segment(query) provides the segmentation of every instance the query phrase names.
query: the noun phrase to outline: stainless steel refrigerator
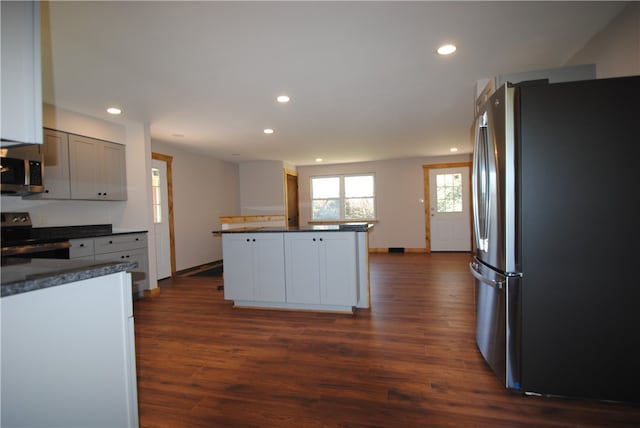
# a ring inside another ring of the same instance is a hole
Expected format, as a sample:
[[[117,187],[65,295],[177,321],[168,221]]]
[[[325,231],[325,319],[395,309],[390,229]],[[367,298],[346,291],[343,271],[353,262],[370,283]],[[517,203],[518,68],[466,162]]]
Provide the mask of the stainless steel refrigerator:
[[[640,274],[637,278],[640,261],[640,76],[551,84],[541,81],[502,86],[478,109],[474,123],[474,148],[472,178],[475,246],[471,272],[475,278],[477,319],[476,337],[478,348],[489,365],[506,387],[526,393],[636,402],[640,402]]]

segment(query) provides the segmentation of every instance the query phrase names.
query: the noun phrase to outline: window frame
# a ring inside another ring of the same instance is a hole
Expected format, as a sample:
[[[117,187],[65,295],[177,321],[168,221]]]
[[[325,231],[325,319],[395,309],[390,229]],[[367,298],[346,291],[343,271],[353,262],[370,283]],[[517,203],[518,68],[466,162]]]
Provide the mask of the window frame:
[[[333,174],[317,175],[309,176],[310,208],[310,222],[353,222],[376,221],[377,216],[376,178],[375,173],[370,172],[366,173]],[[373,217],[369,218],[345,218],[346,208],[346,201],[349,199],[360,199],[358,198],[347,198],[345,195],[345,178],[348,177],[366,177],[364,176],[373,178]],[[313,179],[322,179],[323,178],[339,178],[339,196],[336,198],[313,198]],[[315,200],[338,200],[339,210],[338,208],[339,214],[338,218],[322,219],[314,218],[314,211],[313,206]]]

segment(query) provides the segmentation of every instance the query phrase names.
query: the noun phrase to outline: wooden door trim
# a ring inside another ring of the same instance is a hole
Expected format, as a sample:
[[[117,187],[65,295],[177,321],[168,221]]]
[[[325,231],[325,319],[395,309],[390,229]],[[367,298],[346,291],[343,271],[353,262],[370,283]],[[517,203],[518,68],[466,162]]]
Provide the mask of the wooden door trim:
[[[289,202],[288,187],[288,181],[287,176],[294,176],[297,180],[298,175],[297,171],[289,170],[291,169],[284,168],[283,178],[284,184],[284,193],[285,203],[284,208],[285,224],[288,225]],[[296,209],[298,221],[298,227],[300,224],[299,205]],[[296,193],[299,191],[296,189]],[[298,196],[298,202],[299,200],[299,194]]]
[[[464,167],[469,167],[469,206],[471,211],[473,210],[471,202],[471,169],[472,163],[468,161],[466,162],[456,162],[435,164],[423,165],[424,189],[425,230],[426,234],[425,238],[426,240],[426,252],[431,254],[431,247],[430,208],[430,177],[429,179],[430,170],[435,169],[457,168]],[[473,213],[471,212],[469,218],[471,232],[473,231],[472,226],[472,221]],[[470,239],[472,245],[473,236],[473,233],[470,233]],[[470,248],[474,248],[471,244]]]
[[[167,172],[167,187],[169,228],[170,238],[169,236],[170,250],[171,276],[175,276],[176,272],[175,238],[174,233],[174,224],[173,201],[172,167],[172,163],[173,157],[168,155],[152,152],[152,159],[166,162]]]

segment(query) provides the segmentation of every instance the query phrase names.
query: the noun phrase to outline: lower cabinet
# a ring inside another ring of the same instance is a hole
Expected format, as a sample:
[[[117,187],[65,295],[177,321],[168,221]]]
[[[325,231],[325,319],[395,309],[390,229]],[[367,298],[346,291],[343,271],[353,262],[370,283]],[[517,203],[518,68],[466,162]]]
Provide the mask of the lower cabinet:
[[[130,275],[124,271],[1,298],[1,356],[2,364],[1,389],[2,427],[138,427],[137,389],[133,311]]]
[[[263,233],[255,234],[235,233],[223,235],[225,292],[225,299],[270,302],[285,302],[285,283],[283,237],[282,233]]]
[[[149,288],[148,271],[148,261],[147,238],[146,233],[133,233],[131,234],[125,234],[91,238],[74,239],[70,240],[71,245],[70,254],[70,259],[90,259],[104,261],[132,261],[137,262],[138,267],[131,271],[133,295],[139,295],[143,294],[144,290]]]
[[[323,232],[321,233],[289,233],[285,235],[286,285],[288,302],[334,305],[356,305],[357,272],[356,247],[355,234],[342,232]]]

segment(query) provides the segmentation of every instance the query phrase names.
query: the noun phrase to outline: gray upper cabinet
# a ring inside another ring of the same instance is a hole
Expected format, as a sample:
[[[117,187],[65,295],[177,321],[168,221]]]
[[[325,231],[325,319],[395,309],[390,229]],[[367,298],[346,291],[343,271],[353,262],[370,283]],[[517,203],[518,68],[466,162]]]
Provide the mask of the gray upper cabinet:
[[[1,122],[0,126],[2,146],[7,146],[23,143],[33,143],[42,144],[42,104],[41,51],[39,2],[23,1],[9,2],[4,0],[0,4],[1,26],[1,47],[2,57],[0,74],[1,78]]]
[[[42,147],[43,160],[44,164],[44,180],[45,188],[43,193],[32,195],[37,199],[70,199],[70,182],[68,134],[63,132],[48,129],[44,129],[44,143]]]
[[[72,134],[69,134],[69,153],[70,169],[71,199],[100,200],[127,200],[125,146],[123,145]]]

